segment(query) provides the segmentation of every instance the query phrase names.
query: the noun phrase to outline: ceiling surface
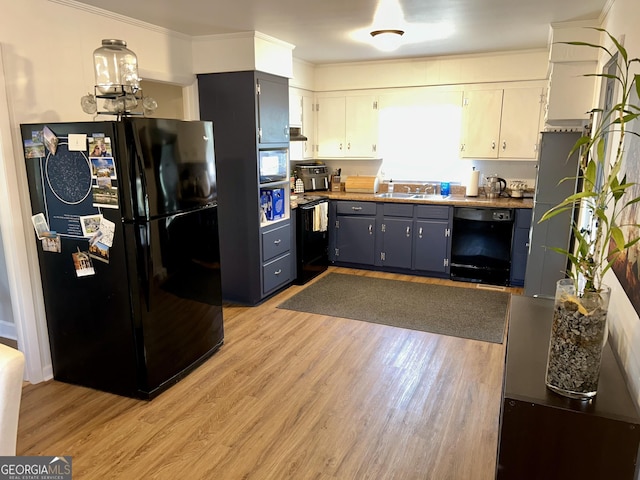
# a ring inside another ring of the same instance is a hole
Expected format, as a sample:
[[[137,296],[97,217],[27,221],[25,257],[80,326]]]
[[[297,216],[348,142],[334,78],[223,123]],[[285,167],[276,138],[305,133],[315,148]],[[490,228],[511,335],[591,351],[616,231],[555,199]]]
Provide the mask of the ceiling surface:
[[[394,21],[388,12],[374,19],[378,1],[387,3],[391,0],[123,0],[81,0],[77,3],[86,4],[192,36],[239,32],[256,31],[295,45],[293,56],[314,64],[477,53],[527,49],[547,47],[551,23],[598,19],[608,0],[400,0],[401,14]],[[367,42],[355,40],[353,36],[357,30],[368,39],[368,32],[374,28],[398,28],[406,32],[403,37],[408,43],[393,52],[380,52]],[[424,39],[445,25],[449,35],[443,39]]]

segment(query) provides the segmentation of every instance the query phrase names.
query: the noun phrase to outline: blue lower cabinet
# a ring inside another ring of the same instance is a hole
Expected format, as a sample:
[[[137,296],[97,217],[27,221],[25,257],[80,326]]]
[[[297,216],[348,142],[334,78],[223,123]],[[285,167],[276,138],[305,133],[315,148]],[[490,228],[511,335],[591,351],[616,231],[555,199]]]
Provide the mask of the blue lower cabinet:
[[[335,245],[332,257],[336,262],[369,265],[374,265],[375,261],[375,222],[376,220],[374,216],[361,216],[337,215],[335,225],[333,229],[335,236]]]
[[[529,250],[529,239],[532,214],[532,209],[516,209],[515,214],[515,219],[511,255],[510,282],[510,286],[524,286],[527,262]]]
[[[414,232],[413,269],[418,270],[445,274],[449,274],[449,261],[451,245],[450,227],[449,220],[416,220]]]
[[[395,218],[385,217],[377,234],[381,236],[381,249],[379,259],[379,265],[389,267],[410,269],[412,265],[412,247],[413,239],[412,235],[413,227],[413,219],[409,218]]]

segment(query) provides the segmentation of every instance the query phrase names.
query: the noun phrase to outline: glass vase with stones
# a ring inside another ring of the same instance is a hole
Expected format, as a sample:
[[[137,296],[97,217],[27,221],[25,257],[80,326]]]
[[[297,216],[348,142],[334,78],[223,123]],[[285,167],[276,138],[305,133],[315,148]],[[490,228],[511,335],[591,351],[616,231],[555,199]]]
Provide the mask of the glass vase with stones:
[[[577,292],[572,279],[562,279],[557,282],[553,318],[547,363],[546,384],[549,389],[561,395],[576,399],[588,399],[596,396],[603,350],[607,339],[607,313],[610,295],[610,288],[602,284],[600,292]]]

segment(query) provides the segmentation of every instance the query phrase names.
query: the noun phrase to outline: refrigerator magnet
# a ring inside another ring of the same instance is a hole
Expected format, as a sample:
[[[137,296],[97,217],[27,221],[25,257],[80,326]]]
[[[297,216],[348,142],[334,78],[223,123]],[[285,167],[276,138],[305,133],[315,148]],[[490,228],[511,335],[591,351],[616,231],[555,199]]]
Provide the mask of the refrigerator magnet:
[[[34,228],[38,239],[41,240],[46,237],[49,230],[49,226],[45,217],[43,213],[38,213],[31,217]]]
[[[43,130],[43,135],[44,143],[47,148],[51,153],[53,155],[57,154],[56,153],[59,140],[55,134],[46,125]]]
[[[45,149],[44,144],[36,142],[32,140],[24,140],[23,144],[24,148],[25,159],[41,158],[45,156]]]
[[[83,216],[79,217],[83,235],[85,237],[91,237],[99,231],[100,223],[103,216],[99,214],[95,215]]]
[[[105,263],[109,263],[109,247],[98,241],[90,245],[88,253],[91,258],[98,260]]]
[[[90,160],[93,178],[99,179],[116,179],[115,163],[113,157],[95,157],[91,156]]]
[[[57,253],[61,253],[61,240],[59,235],[55,234],[49,237],[45,237],[41,239],[43,251]],[[50,232],[53,233],[55,232]]]
[[[98,181],[98,184],[92,187],[93,202],[93,206],[99,208],[110,208],[115,209],[119,208],[118,188],[111,185],[111,179],[103,178],[102,182]]]
[[[87,134],[68,134],[68,151],[87,151]]]
[[[78,248],[78,251],[72,254],[73,262],[75,270],[77,277],[82,277],[95,275],[95,273],[91,259],[88,252],[81,252]]]
[[[99,233],[101,234],[101,238],[98,239],[99,242],[107,246],[107,247],[111,247],[113,243],[113,239],[115,230],[115,223],[108,220],[103,217],[100,222]]]
[[[90,157],[113,157],[110,138],[103,135],[95,135],[88,138],[89,146]]]

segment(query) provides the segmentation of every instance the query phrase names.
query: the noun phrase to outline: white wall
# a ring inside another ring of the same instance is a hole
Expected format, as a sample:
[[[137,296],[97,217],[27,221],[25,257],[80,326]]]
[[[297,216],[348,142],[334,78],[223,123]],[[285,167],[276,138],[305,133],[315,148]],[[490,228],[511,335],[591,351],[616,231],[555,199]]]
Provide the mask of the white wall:
[[[0,0],[0,66],[2,70],[0,77],[0,158],[2,162],[0,218],[12,296],[19,348],[27,355],[27,379],[36,382],[52,376],[34,233],[31,226],[28,193],[19,129],[20,123],[91,120],[80,108],[79,97],[94,89],[92,51],[101,44],[101,38],[122,38],[137,55],[142,77],[187,86],[195,82],[191,60],[191,38],[88,7],[64,0],[49,1],[45,0]]]
[[[7,266],[4,253],[4,249],[0,247],[0,337],[9,338],[15,340],[17,339],[14,319],[11,302],[11,295],[9,281],[7,274]],[[2,246],[2,235],[0,231],[0,246]]]
[[[610,329],[610,340],[615,347],[626,371],[630,389],[638,405],[640,405],[640,320],[614,274],[609,274],[604,281],[612,287],[609,315]],[[628,53],[629,58],[640,57],[640,31],[637,25],[640,15],[640,3],[636,0],[616,0],[605,21],[603,27],[622,42]],[[636,68],[634,73],[640,73],[640,69]]]
[[[319,92],[341,90],[387,88],[396,87],[452,85],[543,80],[548,79],[548,49],[540,49],[528,51],[508,52],[417,59],[321,65],[316,67],[314,86],[314,90]]]

